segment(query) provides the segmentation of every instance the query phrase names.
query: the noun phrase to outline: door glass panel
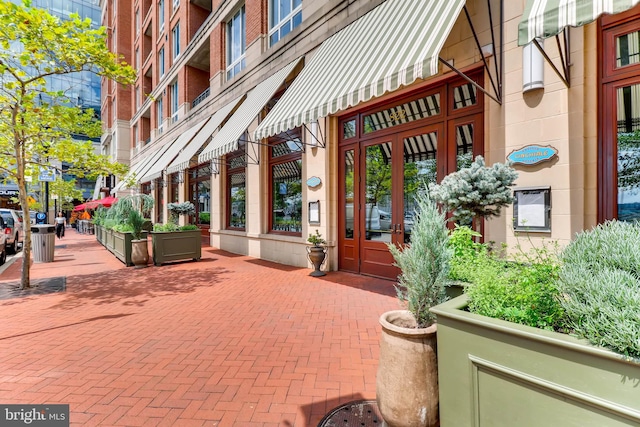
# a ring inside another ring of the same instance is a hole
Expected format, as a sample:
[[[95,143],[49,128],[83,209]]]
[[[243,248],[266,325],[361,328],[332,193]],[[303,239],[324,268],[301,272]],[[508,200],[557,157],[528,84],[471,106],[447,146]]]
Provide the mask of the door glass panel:
[[[626,221],[640,220],[640,84],[617,88],[617,159],[618,195],[617,199],[618,209],[618,219]]]
[[[456,126],[456,171],[470,166],[473,161],[473,137],[474,131],[473,124],[469,123],[460,126]]]
[[[363,130],[365,134],[402,124],[434,116],[440,114],[440,94],[436,93],[419,99],[411,101],[374,113],[365,116],[363,121],[364,125]]]
[[[344,163],[345,161],[344,168],[345,171],[344,178],[345,206],[345,238],[354,238],[354,193],[355,189],[354,184],[354,150],[349,150],[345,152]]]
[[[409,243],[414,219],[415,209],[415,199],[419,191],[423,190],[431,185],[436,183],[437,167],[436,169],[437,132],[431,132],[403,139],[404,159],[404,201],[403,224],[404,242]]]
[[[351,138],[356,136],[356,120],[354,119],[350,120],[343,123],[343,138],[346,139]]]
[[[197,186],[197,205],[196,203],[198,217],[196,223],[201,224],[202,217],[200,214],[204,213],[206,214],[210,214],[210,180],[206,180],[198,183]]]
[[[615,46],[616,44],[616,67],[622,67],[633,64],[636,64],[640,62],[640,31],[637,31],[616,37]]]
[[[391,195],[392,177],[392,161],[391,163],[392,146],[390,142],[379,144],[366,147],[366,167],[365,198],[366,202],[365,207],[365,239],[384,242],[391,242],[391,227],[392,199]]]
[[[454,102],[453,109],[455,110],[466,107],[474,105],[477,103],[477,90],[476,86],[470,83],[464,84],[453,88]]]

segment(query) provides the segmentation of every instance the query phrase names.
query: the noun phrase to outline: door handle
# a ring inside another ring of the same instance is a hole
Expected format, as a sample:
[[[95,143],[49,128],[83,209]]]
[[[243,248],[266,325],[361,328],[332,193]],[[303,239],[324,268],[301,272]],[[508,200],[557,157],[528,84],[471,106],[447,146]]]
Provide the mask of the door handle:
[[[403,224],[397,224],[397,232],[398,234],[402,234],[403,233],[402,228]]]

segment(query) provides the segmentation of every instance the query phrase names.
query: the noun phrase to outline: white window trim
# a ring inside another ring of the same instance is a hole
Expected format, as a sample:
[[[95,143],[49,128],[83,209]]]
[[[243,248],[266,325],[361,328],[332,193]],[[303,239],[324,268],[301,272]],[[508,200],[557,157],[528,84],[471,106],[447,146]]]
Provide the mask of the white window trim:
[[[300,5],[290,12],[287,16],[283,18],[274,26],[273,23],[270,23],[270,29],[268,35],[268,40],[271,40],[271,37],[274,33],[279,32],[281,27],[286,23],[293,20],[293,18],[296,14],[302,10],[302,2]],[[293,31],[293,28],[290,30]],[[280,41],[280,38],[277,40]]]
[[[157,4],[158,6],[158,12],[159,30],[159,34],[161,34],[164,32],[165,24],[166,18],[165,20],[164,7],[164,0],[159,0]],[[160,16],[162,16],[162,19],[160,23],[160,20]]]
[[[233,76],[229,77],[229,72],[232,71],[235,66],[240,63],[246,59],[246,45],[244,51],[238,58],[231,63],[227,65],[225,72],[226,79],[231,79],[235,77],[243,68],[242,67],[238,73],[233,74]],[[226,36],[227,38],[226,42],[230,44],[230,34],[233,32],[229,30],[230,26],[229,23],[233,22],[234,17],[244,9],[244,25],[241,30],[245,32],[245,38],[246,36],[246,10],[243,5],[242,7],[232,14],[231,18],[226,21],[227,25],[227,32]],[[228,52],[225,53],[228,54]]]
[[[172,4],[173,10],[173,11],[177,10],[180,4],[180,0],[173,0],[173,6]]]
[[[172,32],[172,57],[174,60],[178,58],[179,57],[181,53],[180,44],[180,22],[177,22],[175,26],[173,28],[171,32]],[[178,31],[177,38],[176,36],[176,28]],[[177,49],[177,53],[176,55],[176,51]]]
[[[165,50],[164,45],[160,50],[158,54],[159,58],[158,57],[159,74],[159,78],[161,78],[165,75],[166,69],[165,60],[166,62],[165,54]]]

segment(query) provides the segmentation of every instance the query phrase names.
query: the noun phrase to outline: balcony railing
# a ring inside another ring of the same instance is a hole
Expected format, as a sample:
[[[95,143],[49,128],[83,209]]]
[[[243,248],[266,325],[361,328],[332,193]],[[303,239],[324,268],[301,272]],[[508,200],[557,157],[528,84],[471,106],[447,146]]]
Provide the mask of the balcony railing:
[[[194,108],[200,103],[207,98],[210,94],[210,89],[208,86],[208,88],[195,98],[192,102],[191,108],[193,109]]]

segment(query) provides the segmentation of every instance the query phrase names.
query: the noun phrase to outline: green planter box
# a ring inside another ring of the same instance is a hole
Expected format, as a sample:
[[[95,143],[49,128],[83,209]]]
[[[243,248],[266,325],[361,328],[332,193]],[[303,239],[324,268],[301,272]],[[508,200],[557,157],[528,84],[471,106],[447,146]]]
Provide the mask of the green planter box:
[[[112,231],[113,235],[114,246],[112,251],[115,256],[127,266],[133,266],[134,264],[131,260],[131,256],[132,248],[131,241],[133,240],[132,233],[128,232],[124,233],[116,231]],[[145,231],[142,238],[147,239],[147,233]]]
[[[201,234],[199,229],[195,230],[168,232],[151,232],[152,240],[153,263],[158,266],[165,262],[181,260],[199,260],[201,257]]]
[[[463,295],[432,308],[437,317],[438,372],[440,393],[440,411],[441,427],[478,426],[511,427],[544,426],[619,426],[640,425],[640,361],[625,359],[620,355],[567,335],[516,324],[465,312],[467,297]]]
[[[113,253],[114,247],[114,231],[110,229],[105,228],[104,235],[104,245],[109,251]]]
[[[104,245],[104,229],[102,226],[94,224],[94,227],[96,239],[100,244]]]

